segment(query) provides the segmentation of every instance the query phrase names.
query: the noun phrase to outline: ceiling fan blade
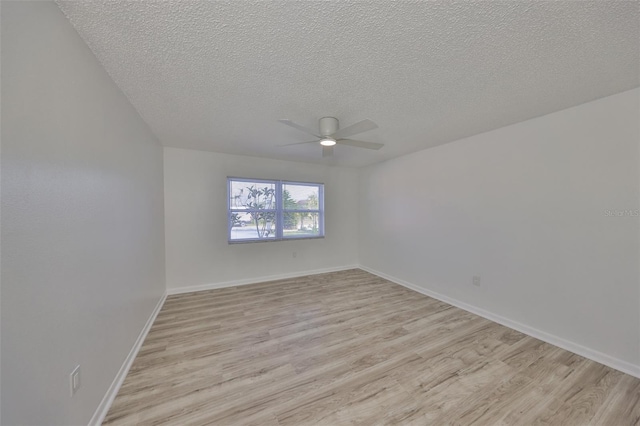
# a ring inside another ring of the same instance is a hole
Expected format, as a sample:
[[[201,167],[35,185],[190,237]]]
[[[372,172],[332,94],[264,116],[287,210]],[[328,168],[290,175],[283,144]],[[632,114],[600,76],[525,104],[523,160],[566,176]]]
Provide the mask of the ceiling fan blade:
[[[332,157],[334,152],[334,146],[322,146],[322,151],[323,157]]]
[[[378,150],[384,146],[383,144],[371,142],[362,141],[349,139],[339,139],[335,142],[338,144],[356,147],[370,149],[374,150]]]
[[[280,145],[277,146],[281,147],[297,145],[313,143],[317,143],[318,141],[318,139],[315,140],[302,142],[299,142],[295,143]]]
[[[318,135],[316,130],[312,130],[304,126],[298,124],[290,120],[286,119],[277,120],[279,121],[279,122],[299,130],[317,137],[320,138],[320,135]]]
[[[366,119],[344,128],[340,129],[331,136],[336,139],[348,137],[353,135],[371,130],[378,128],[378,127],[372,120]]]

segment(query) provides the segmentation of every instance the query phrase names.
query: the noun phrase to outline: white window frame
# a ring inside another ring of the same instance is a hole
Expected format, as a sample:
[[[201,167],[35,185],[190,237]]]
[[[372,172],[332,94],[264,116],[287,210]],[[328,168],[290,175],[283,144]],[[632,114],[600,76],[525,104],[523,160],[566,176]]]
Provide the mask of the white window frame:
[[[324,214],[324,184],[317,182],[309,182],[250,178],[227,176],[227,225],[228,231],[227,235],[229,244],[236,244],[262,242],[286,241],[308,239],[321,239],[325,237]],[[247,213],[255,210],[231,208],[231,182],[244,182],[273,184],[275,187],[275,209],[263,209],[254,211],[271,211],[275,213],[276,217],[275,238],[261,238],[234,240],[231,239],[231,233],[233,224],[231,218],[233,213]],[[305,209],[285,210],[283,204],[283,185],[291,185],[318,186],[318,209]],[[318,213],[318,227],[319,235],[315,236],[285,236],[283,231],[284,223],[284,213]]]

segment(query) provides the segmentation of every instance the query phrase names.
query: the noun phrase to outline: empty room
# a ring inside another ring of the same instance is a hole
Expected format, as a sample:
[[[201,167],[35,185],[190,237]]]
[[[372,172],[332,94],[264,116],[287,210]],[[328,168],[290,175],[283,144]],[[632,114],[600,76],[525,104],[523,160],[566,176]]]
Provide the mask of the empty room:
[[[364,425],[640,425],[640,1],[184,1],[54,1],[0,1],[0,422],[3,426],[148,425]]]

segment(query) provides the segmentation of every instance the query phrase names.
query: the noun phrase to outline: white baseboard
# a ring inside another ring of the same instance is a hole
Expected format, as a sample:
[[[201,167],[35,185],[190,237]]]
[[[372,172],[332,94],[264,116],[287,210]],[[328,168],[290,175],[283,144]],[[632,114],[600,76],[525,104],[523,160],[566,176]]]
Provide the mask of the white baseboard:
[[[359,268],[378,276],[417,292],[436,299],[500,324],[561,348],[610,367],[635,377],[640,378],[640,366],[630,363],[551,334],[501,316],[422,287],[417,286],[411,283],[375,270],[365,266],[360,265]]]
[[[360,268],[358,265],[346,265],[344,266],[295,272],[283,274],[264,276],[246,279],[207,284],[192,286],[180,287],[167,289],[167,294],[171,295],[216,289],[252,284],[291,278],[295,278],[305,276]]]
[[[167,296],[166,292],[161,298],[152,312],[144,327],[140,333],[132,348],[121,367],[90,421],[88,426],[99,426],[101,425],[119,390],[129,370],[141,347],[148,333],[163,305]]]

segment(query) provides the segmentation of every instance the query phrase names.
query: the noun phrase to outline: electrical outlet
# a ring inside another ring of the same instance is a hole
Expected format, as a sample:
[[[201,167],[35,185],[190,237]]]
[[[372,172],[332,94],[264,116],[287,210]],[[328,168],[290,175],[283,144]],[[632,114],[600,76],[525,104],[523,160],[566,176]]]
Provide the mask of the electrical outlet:
[[[472,284],[475,286],[481,286],[481,277],[479,276],[473,276],[472,280]]]
[[[81,383],[80,378],[80,365],[77,365],[71,373],[70,376],[70,393],[73,397],[80,387]]]

